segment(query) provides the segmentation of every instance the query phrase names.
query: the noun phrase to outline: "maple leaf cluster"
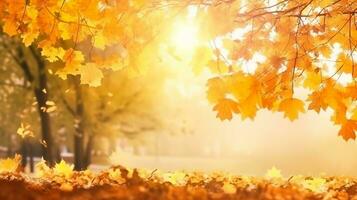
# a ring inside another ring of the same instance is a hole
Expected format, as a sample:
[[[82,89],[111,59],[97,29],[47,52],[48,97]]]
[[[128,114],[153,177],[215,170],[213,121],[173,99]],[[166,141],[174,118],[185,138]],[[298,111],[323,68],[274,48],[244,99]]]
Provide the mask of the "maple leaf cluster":
[[[208,98],[213,105],[218,117],[222,120],[231,120],[234,114],[240,115],[244,119],[248,118],[253,119],[258,111],[262,109],[281,112],[291,120],[297,119],[300,113],[310,110],[317,112],[328,110],[332,111],[331,120],[337,125],[341,126],[339,133],[345,140],[355,139],[357,127],[357,106],[355,102],[357,95],[356,79],[357,75],[356,69],[357,25],[356,16],[357,2],[348,0],[334,1],[325,0],[293,1],[282,1],[271,3],[267,1],[252,1],[243,5],[237,5],[236,1],[218,4],[214,7],[210,7],[207,12],[219,19],[226,15],[229,16],[224,24],[216,27],[216,34],[211,37],[221,37],[217,39],[213,39],[213,43],[222,43],[221,47],[211,48],[211,57],[207,59],[205,65],[217,76],[210,79],[207,84],[208,89],[207,94]],[[307,95],[307,99],[303,99],[297,90]],[[221,9],[227,12],[217,12]],[[241,32],[239,36],[234,32]]]
[[[148,40],[153,40],[154,35],[153,26],[149,28],[149,22],[157,20],[159,11],[152,15],[148,14],[153,1],[134,0],[128,1],[120,1],[112,0],[108,1],[96,0],[91,1],[83,0],[70,1],[46,0],[5,0],[0,2],[0,20],[4,32],[11,36],[19,36],[26,47],[33,45],[41,49],[42,56],[50,63],[61,63],[61,67],[55,73],[65,80],[68,75],[81,75],[81,84],[88,84],[91,86],[99,86],[103,77],[103,70],[108,69],[118,70],[127,67],[130,60],[131,71],[139,70],[140,61],[136,61],[148,44]]]

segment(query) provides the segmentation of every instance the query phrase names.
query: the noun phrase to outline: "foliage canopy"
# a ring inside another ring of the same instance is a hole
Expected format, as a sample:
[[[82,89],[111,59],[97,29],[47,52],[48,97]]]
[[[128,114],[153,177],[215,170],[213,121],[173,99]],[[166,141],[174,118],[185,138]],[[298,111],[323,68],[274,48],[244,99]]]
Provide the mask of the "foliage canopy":
[[[162,51],[170,52],[171,56],[179,59],[166,44],[169,39],[173,22],[179,18],[186,19],[190,10],[195,10],[194,16],[188,19],[197,26],[199,38],[190,62],[194,72],[200,73],[204,70],[210,70],[214,77],[207,81],[207,98],[213,105],[218,117],[223,120],[232,118],[235,113],[244,119],[249,118],[254,119],[257,111],[263,109],[282,112],[290,120],[296,119],[300,113],[305,112],[305,108],[318,112],[328,109],[333,111],[331,119],[334,123],[341,126],[339,133],[345,140],[354,139],[357,128],[357,89],[356,82],[357,72],[356,68],[357,26],[357,2],[353,0],[304,0],[300,1],[284,0],[271,1],[261,0],[257,1],[193,0],[176,1],[136,0],[125,1],[117,0],[62,0],[5,0],[0,2],[0,15],[3,31],[12,36],[19,35],[26,46],[36,44],[41,50],[41,54],[51,63],[58,63],[56,74],[65,79],[68,75],[81,75],[81,83],[93,86],[99,86],[103,77],[103,70],[110,69],[116,70],[120,69],[132,74],[142,73],[152,66],[162,61]],[[301,90],[308,94],[306,101],[297,93]]]

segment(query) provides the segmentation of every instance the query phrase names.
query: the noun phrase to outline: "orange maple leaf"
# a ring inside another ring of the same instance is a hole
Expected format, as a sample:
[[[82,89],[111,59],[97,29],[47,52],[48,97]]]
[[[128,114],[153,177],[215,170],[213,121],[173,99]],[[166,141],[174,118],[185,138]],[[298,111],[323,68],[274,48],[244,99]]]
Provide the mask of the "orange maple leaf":
[[[286,59],[287,58],[276,55],[273,55],[270,59],[270,63],[274,68],[278,68],[283,64]]]
[[[314,110],[318,113],[319,113],[321,109],[326,110],[328,106],[326,102],[324,101],[323,97],[323,93],[316,91],[309,95],[308,100],[311,101],[311,102],[308,107],[309,110]]]
[[[232,113],[238,113],[239,111],[238,107],[238,103],[230,99],[224,98],[223,98],[214,106],[213,110],[216,111],[217,111],[217,117],[218,117],[222,120],[228,119],[229,120],[233,119],[232,118]]]
[[[345,141],[349,141],[347,140],[351,139],[355,140],[356,136],[355,132],[357,129],[357,121],[355,120],[347,120],[342,126],[338,134],[340,136],[342,136]]]
[[[282,112],[284,112],[284,117],[286,117],[290,119],[291,121],[295,120],[298,116],[299,112],[305,112],[304,105],[303,101],[300,100],[295,98],[286,98],[288,99],[284,99],[280,104],[278,110]]]
[[[345,124],[347,120],[346,116],[347,108],[343,105],[340,106],[334,109],[334,112],[332,116],[331,117],[331,121],[335,123],[336,124]]]

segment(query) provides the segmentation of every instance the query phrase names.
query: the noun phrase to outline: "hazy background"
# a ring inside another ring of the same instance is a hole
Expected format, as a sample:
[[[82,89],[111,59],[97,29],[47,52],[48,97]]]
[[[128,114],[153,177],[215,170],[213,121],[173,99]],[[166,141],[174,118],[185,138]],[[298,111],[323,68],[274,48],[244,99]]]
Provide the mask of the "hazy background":
[[[293,122],[283,118],[283,113],[272,113],[265,110],[258,112],[254,121],[248,120],[243,121],[236,115],[232,121],[220,121],[215,115],[205,96],[205,85],[208,75],[194,76],[188,69],[178,68],[174,77],[166,82],[166,95],[158,105],[161,109],[162,117],[166,117],[174,127],[181,126],[183,134],[148,134],[140,140],[144,141],[143,151],[146,156],[132,156],[129,152],[127,156],[123,151],[121,161],[126,165],[173,170],[174,169],[221,170],[242,174],[263,175],[272,165],[282,170],[283,175],[288,176],[294,174],[317,175],[323,173],[330,175],[357,175],[357,145],[355,141],[345,142],[338,134],[338,127],[331,122],[329,111],[318,114],[310,111]],[[145,147],[156,150],[150,153],[145,152]]]

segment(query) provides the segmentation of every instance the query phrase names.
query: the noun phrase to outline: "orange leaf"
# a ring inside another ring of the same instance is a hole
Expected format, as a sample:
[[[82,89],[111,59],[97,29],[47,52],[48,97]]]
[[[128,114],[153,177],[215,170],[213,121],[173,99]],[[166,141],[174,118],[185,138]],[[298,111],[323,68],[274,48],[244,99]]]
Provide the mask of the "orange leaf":
[[[311,102],[308,107],[309,110],[314,110],[318,113],[319,113],[321,109],[326,110],[328,106],[323,99],[322,93],[316,91],[309,95],[308,100],[311,101]]]
[[[278,110],[282,112],[284,112],[284,117],[286,117],[290,119],[291,121],[295,120],[298,116],[299,112],[305,112],[304,105],[304,104],[301,100],[294,98],[286,98],[288,99],[284,99],[280,104]]]
[[[238,107],[238,103],[230,99],[224,98],[223,98],[214,106],[213,110],[218,112],[216,116],[222,120],[226,120],[225,119],[231,120],[232,118],[232,113],[238,113],[239,111]]]
[[[347,120],[342,126],[338,134],[340,136],[342,136],[345,141],[349,141],[347,140],[351,139],[355,140],[356,136],[355,132],[357,129],[357,121],[353,120]]]

